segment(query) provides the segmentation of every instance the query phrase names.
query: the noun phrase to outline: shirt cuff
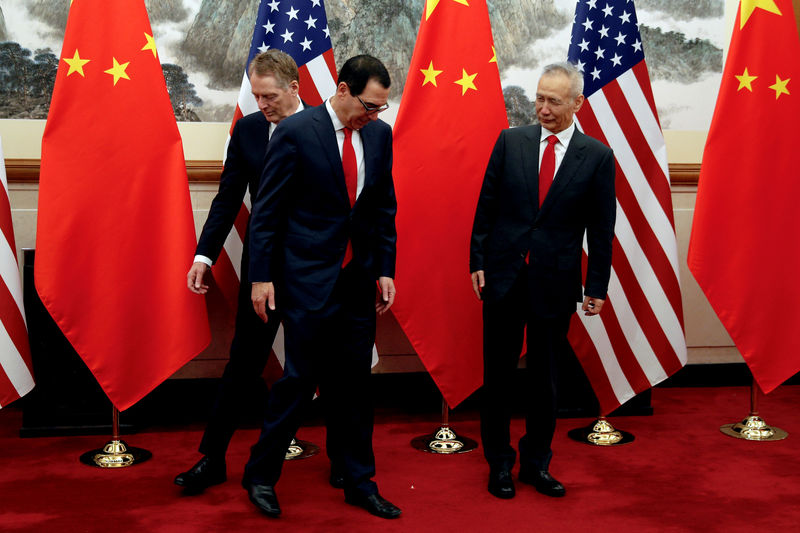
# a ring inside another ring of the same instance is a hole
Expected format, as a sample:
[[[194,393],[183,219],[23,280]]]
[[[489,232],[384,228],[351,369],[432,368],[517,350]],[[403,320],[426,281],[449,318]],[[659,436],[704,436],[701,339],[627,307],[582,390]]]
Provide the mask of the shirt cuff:
[[[193,262],[201,262],[209,266],[209,267],[213,266],[213,263],[210,258],[207,257],[202,255],[196,255],[194,258]]]

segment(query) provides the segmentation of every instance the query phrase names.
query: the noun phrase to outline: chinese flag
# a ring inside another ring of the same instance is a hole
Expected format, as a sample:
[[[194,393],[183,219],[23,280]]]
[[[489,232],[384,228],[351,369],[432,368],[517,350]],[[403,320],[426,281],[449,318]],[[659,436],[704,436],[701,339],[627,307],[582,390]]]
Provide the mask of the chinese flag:
[[[500,131],[508,126],[486,2],[477,0],[427,0],[424,10],[398,116],[394,128],[394,172],[398,211],[397,216],[398,248],[396,272],[397,300],[392,309],[410,341],[449,405],[455,407],[482,384],[482,323],[480,303],[472,291],[469,270],[469,241],[474,213],[488,159]]]
[[[703,157],[688,257],[689,267],[764,391],[769,392],[800,370],[800,342],[796,304],[800,299],[800,287],[797,282],[800,265],[800,248],[797,244],[800,227],[797,203],[800,192],[797,152],[800,141],[800,43],[791,0],[741,0],[716,106]]]
[[[35,285],[44,305],[119,411],[127,409],[197,354],[209,343],[210,336],[203,298],[186,290],[186,272],[196,243],[183,151],[143,0],[77,0],[71,6],[49,114],[43,138],[36,242]]]

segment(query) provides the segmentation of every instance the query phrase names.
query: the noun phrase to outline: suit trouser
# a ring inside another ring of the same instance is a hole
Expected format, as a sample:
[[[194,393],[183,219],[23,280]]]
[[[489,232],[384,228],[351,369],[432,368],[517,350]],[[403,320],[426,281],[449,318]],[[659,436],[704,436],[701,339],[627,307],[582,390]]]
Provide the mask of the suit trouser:
[[[265,324],[255,313],[251,300],[251,285],[244,275],[239,291],[234,334],[231,346],[229,360],[225,367],[199,448],[201,454],[224,458],[231,439],[240,422],[240,414],[243,410],[244,402],[256,392],[258,396],[258,404],[262,411],[268,394],[268,389],[262,377],[280,322],[280,317],[270,312],[270,320]]]
[[[289,307],[283,309],[286,357],[283,377],[274,384],[270,394],[261,435],[251,450],[250,458],[245,468],[245,482],[275,486],[280,476],[286,448],[300,425],[303,412],[307,407],[317,386],[326,410],[328,442],[341,443],[336,452],[340,457],[346,493],[360,492],[366,494],[377,493],[377,487],[371,478],[376,474],[372,444],[373,414],[370,387],[372,349],[375,337],[375,282],[366,274],[349,265],[340,275],[329,301],[318,312]]]
[[[523,398],[526,421],[526,432],[519,442],[521,468],[547,470],[552,455],[551,444],[556,424],[556,403],[557,355],[563,349],[572,313],[551,317],[535,316],[531,310],[531,297],[528,290],[527,267],[523,269],[509,292],[498,301],[483,303],[484,341],[484,382],[482,391],[483,401],[481,413],[481,436],[485,456],[491,469],[512,469],[517,455],[511,444],[509,430],[513,397],[510,388],[520,357],[525,329],[527,324],[527,366],[524,372],[525,391]]]

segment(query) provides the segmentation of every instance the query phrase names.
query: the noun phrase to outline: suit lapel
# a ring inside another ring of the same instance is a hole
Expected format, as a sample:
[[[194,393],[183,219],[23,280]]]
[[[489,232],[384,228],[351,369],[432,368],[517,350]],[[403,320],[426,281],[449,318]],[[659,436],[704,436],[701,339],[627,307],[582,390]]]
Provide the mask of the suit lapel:
[[[585,153],[586,145],[584,135],[576,128],[563,159],[557,171],[552,184],[537,216],[538,219],[546,215],[558,198],[558,197],[569,185],[583,161],[585,157]]]
[[[535,126],[530,128],[527,136],[522,140],[523,144],[518,151],[521,155],[524,180],[534,212],[538,211],[538,165],[541,131],[541,126]]]
[[[314,108],[314,131],[318,138],[323,151],[328,161],[333,173],[335,183],[334,185],[342,199],[349,207],[349,201],[339,149],[335,131],[326,107],[324,104]]]

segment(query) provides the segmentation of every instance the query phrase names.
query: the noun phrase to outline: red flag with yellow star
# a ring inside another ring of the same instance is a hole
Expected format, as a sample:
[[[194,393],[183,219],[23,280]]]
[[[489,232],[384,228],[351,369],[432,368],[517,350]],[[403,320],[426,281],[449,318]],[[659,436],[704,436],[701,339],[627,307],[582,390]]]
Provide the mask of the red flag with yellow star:
[[[394,128],[394,173],[398,210],[396,221],[398,236],[396,279],[398,297],[392,309],[408,338],[449,405],[455,407],[482,384],[482,327],[480,303],[473,293],[468,268],[470,232],[483,177],[492,148],[501,130],[508,125],[486,2],[479,0],[427,0],[424,10],[398,116]]]
[[[126,410],[208,345],[210,338],[204,300],[186,289],[187,256],[192,258],[196,242],[183,151],[146,10],[143,1],[74,0],[71,6],[49,114],[43,138],[36,242],[35,283],[41,300],[75,350],[81,356],[117,409]]]
[[[800,370],[800,338],[797,334],[797,313],[794,307],[800,298],[797,274],[800,270],[800,246],[795,242],[800,231],[797,203],[800,193],[797,165],[797,147],[800,143],[800,129],[796,123],[800,113],[800,43],[791,0],[741,0],[716,106],[703,156],[687,264],[763,390],[769,392]]]

